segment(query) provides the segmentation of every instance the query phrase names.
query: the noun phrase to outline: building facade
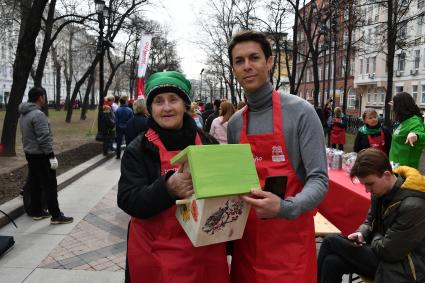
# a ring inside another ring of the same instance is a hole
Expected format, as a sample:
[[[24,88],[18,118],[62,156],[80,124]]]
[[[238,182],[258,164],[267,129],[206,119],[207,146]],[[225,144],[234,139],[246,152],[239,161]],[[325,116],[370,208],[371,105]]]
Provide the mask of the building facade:
[[[374,108],[380,114],[384,113],[384,105],[388,73],[386,63],[386,51],[385,26],[379,23],[385,23],[387,12],[386,8],[378,4],[369,4],[365,0],[361,9],[365,24],[355,32],[358,44],[358,51],[355,61],[356,69],[354,81],[354,85],[360,96],[360,103],[362,111],[367,108]],[[397,41],[403,42],[396,51],[394,60],[393,95],[401,91],[405,91],[411,94],[422,111],[425,110],[425,37],[424,16],[419,15],[425,11],[425,0],[415,0],[410,3],[408,11],[405,17],[410,20],[400,26],[400,30],[398,34]]]
[[[347,96],[346,115],[357,117],[360,113],[358,93],[354,87],[354,62],[355,50],[352,50],[350,55],[348,75],[346,79],[347,82],[345,91],[345,76],[347,52],[348,36],[347,28],[349,19],[346,10],[341,7],[337,8],[329,1],[312,1],[300,9],[299,13],[302,17],[299,22],[307,23],[312,23],[311,36],[314,47],[315,45],[319,52],[317,63],[319,86],[318,104],[323,107],[325,102],[330,98],[335,99],[335,106],[342,106],[344,99],[344,92]],[[307,34],[300,23],[298,27],[297,42],[297,49],[300,51],[297,59],[297,82],[302,72],[303,74],[299,88],[298,95],[310,101],[313,101],[314,86],[313,63],[309,54],[309,44]],[[343,5],[343,1],[339,1],[339,5]]]

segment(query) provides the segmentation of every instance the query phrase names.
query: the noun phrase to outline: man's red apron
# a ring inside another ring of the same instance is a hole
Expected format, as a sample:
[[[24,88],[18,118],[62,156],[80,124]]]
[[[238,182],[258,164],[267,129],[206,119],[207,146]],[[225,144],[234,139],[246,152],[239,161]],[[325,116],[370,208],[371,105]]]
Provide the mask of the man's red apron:
[[[384,152],[385,152],[385,136],[383,130],[381,130],[381,134],[380,135],[374,136],[368,135],[368,139],[370,146],[370,147],[378,149]]]
[[[144,282],[149,283],[155,283],[162,282],[167,283],[171,282],[182,283],[182,282],[205,283],[229,282],[229,273],[226,258],[225,243],[195,248],[190,241],[175,216],[176,205],[168,209],[154,216],[147,219],[131,218],[129,230],[128,249],[128,265],[131,282],[136,283]],[[156,133],[150,128],[145,136],[159,149],[161,164],[161,175],[164,175],[167,171],[178,169],[178,165],[170,165],[170,159],[178,153],[178,151],[167,151]],[[196,139],[196,144],[202,144],[198,133]]]
[[[346,130],[338,125],[340,123],[334,122],[333,123],[331,131],[331,144],[345,144],[346,140]]]
[[[231,279],[233,283],[311,283],[316,282],[316,257],[313,212],[308,212],[303,214],[295,220],[288,220],[281,218],[263,220],[257,218],[252,208],[249,216],[242,239],[234,242],[234,247],[231,270]],[[248,124],[247,126],[248,117],[247,108],[243,111],[243,123],[240,138],[240,143],[249,143],[256,162],[256,168],[263,188],[266,176],[286,175],[288,179],[285,197],[294,196],[301,191],[303,187],[290,163],[282,128],[282,116],[280,96],[275,90],[272,95],[273,105],[273,118],[274,132],[266,134],[247,135]]]

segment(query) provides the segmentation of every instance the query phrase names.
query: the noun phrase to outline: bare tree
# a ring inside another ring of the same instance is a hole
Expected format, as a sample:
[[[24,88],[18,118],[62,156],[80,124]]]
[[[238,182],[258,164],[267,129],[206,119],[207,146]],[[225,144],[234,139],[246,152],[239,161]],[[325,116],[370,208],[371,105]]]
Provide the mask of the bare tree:
[[[36,54],[35,42],[41,27],[41,20],[43,12],[47,4],[47,0],[38,0],[36,1],[24,0],[20,3],[21,15],[21,22],[18,42],[14,64],[13,75],[13,80],[2,132],[1,142],[4,148],[2,155],[11,156],[16,156],[15,147],[17,124],[19,116],[18,113],[18,106],[21,102],[24,94],[28,79]]]
[[[256,1],[248,0],[241,1],[227,0],[220,0],[209,2],[211,14],[205,15],[199,21],[202,27],[205,37],[197,42],[200,47],[207,52],[209,59],[208,63],[212,69],[220,70],[221,76],[226,88],[226,93],[229,88],[232,103],[236,105],[236,95],[242,100],[242,92],[240,87],[236,81],[233,74],[229,56],[227,52],[227,47],[231,40],[234,33],[241,29],[251,29],[255,23],[256,19],[255,15]]]

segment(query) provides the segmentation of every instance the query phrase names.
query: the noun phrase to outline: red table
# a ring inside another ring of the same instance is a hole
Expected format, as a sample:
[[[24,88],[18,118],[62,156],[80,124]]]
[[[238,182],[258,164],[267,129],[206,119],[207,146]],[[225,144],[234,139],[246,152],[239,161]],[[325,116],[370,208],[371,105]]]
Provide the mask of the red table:
[[[341,230],[342,234],[347,235],[355,231],[365,219],[370,205],[370,194],[366,192],[364,187],[361,183],[355,185],[345,171],[329,169],[329,189],[325,198],[319,207],[320,213]]]

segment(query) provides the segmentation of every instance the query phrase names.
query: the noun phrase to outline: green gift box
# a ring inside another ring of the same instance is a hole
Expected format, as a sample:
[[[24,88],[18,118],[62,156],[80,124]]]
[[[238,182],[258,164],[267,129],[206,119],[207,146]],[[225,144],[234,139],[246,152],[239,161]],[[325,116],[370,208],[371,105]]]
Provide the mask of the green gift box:
[[[223,144],[221,145],[199,145],[189,146],[171,159],[171,164],[188,162],[190,169],[194,188],[195,196],[198,199],[244,194],[249,192],[251,188],[261,188],[256,170],[254,161],[249,144]]]
[[[242,237],[251,206],[239,198],[238,195],[249,193],[252,188],[261,188],[249,144],[232,144],[230,145],[201,145],[188,147],[172,158],[171,163],[181,163],[184,171],[191,171],[194,193],[190,198],[176,201],[176,217],[191,241],[195,247],[219,243],[238,239]]]

